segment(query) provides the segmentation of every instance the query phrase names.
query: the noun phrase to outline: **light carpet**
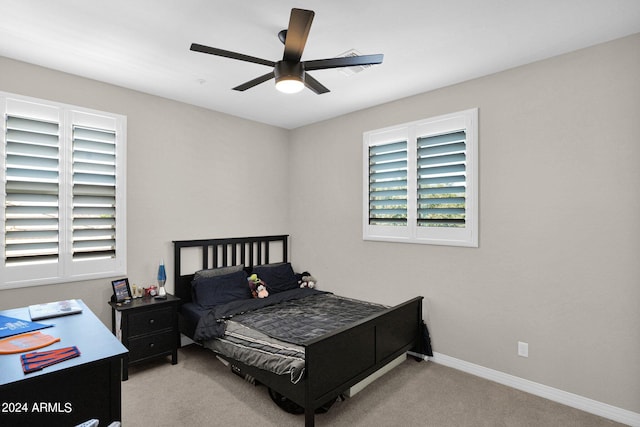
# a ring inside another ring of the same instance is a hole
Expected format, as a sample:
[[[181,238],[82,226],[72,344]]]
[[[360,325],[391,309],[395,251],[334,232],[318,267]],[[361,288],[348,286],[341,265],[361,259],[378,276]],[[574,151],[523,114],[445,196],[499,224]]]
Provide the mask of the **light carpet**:
[[[580,427],[621,426],[621,424],[447,367],[430,362],[417,362],[410,357],[398,367],[377,380],[352,398],[335,403],[327,413],[315,415],[316,426],[433,426],[478,427],[482,426],[537,427],[545,426]],[[213,353],[196,345],[191,345],[179,349],[179,364],[173,365],[162,359],[130,367],[128,381],[122,383],[122,427],[199,426],[304,426],[304,416],[286,413],[273,403],[265,386],[255,386],[235,375],[217,359]]]

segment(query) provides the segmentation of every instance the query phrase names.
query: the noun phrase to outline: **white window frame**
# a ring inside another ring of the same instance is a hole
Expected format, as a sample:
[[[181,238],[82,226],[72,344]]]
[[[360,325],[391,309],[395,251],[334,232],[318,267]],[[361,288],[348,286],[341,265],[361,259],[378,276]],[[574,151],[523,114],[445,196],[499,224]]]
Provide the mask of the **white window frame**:
[[[385,128],[364,132],[363,138],[363,240],[471,247],[478,247],[478,108],[467,110]],[[445,227],[417,227],[417,142],[419,138],[459,131],[466,131],[466,177],[465,226],[461,228]],[[370,206],[369,184],[370,180],[369,149],[373,146],[393,143],[400,140],[407,140],[407,226],[389,225],[369,225]]]
[[[0,111],[2,115],[2,123],[0,129],[0,180],[2,187],[0,191],[0,255],[0,290],[121,276],[126,274],[126,155],[127,116],[3,92],[0,92]],[[28,117],[33,119],[54,121],[59,124],[59,147],[58,238],[59,251],[57,262],[7,266],[5,262],[5,238],[6,174],[7,114],[14,116]],[[73,260],[72,247],[72,226],[73,163],[72,126],[80,126],[110,130],[116,133],[115,155],[116,159],[115,256],[111,258],[84,260]]]

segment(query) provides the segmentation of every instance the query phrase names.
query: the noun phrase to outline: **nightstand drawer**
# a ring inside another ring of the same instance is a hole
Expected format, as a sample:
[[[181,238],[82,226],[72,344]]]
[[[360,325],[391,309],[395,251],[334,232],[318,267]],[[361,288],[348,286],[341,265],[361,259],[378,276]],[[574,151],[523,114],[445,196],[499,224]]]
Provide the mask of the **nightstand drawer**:
[[[131,313],[129,316],[129,337],[131,337],[165,329],[172,328],[174,324],[174,320],[173,316],[175,311],[172,307],[165,307],[152,310],[147,310],[137,313]]]
[[[156,334],[130,339],[129,344],[129,357],[132,362],[160,354],[166,352],[170,352],[174,349],[175,345],[176,336],[174,331],[168,331],[164,333]]]

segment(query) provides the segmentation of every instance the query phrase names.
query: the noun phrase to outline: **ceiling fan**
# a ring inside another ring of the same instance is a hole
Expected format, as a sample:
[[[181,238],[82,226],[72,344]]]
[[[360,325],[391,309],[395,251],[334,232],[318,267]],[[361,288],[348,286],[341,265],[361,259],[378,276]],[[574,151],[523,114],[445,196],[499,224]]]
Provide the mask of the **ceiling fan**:
[[[334,68],[380,64],[383,60],[383,54],[353,56],[306,61],[301,61],[303,52],[315,13],[314,11],[292,8],[288,28],[279,32],[278,37],[284,45],[284,52],[283,59],[279,61],[272,61],[238,53],[193,43],[190,50],[273,67],[272,71],[238,86],[232,89],[239,91],[244,91],[274,78],[276,82],[276,89],[286,93],[293,93],[301,91],[305,86],[317,94],[321,94],[329,92],[327,88],[306,72],[310,71]]]

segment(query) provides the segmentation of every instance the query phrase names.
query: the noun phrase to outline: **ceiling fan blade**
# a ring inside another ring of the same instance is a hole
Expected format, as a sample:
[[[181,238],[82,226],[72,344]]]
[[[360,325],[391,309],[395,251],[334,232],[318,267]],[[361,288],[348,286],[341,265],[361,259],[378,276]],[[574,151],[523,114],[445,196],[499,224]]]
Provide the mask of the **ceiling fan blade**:
[[[323,85],[318,81],[307,73],[305,73],[305,86],[317,94],[321,94],[326,93],[331,91]]]
[[[299,62],[301,58],[307,39],[315,13],[310,10],[292,8],[291,12],[289,24],[286,34],[283,60],[293,62]]]
[[[347,57],[333,58],[317,60],[305,61],[303,62],[305,70],[317,70],[335,68],[365,65],[371,65],[383,63],[383,54],[372,54],[374,55],[351,56]]]
[[[273,67],[275,66],[275,62],[255,57],[234,52],[193,43],[192,42],[190,50],[229,58],[263,65]]]
[[[271,79],[274,78],[274,73],[273,71],[271,72],[266,74],[233,88],[233,90],[242,91],[244,91],[258,85]]]

